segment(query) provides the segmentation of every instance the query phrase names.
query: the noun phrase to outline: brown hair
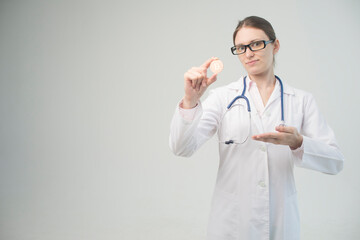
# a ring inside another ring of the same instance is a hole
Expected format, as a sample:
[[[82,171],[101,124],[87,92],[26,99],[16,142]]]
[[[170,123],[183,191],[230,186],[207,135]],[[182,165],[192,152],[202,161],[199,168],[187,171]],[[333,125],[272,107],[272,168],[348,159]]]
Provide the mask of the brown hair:
[[[271,24],[266,20],[260,17],[256,16],[249,16],[239,22],[233,34],[233,42],[235,46],[235,38],[238,31],[243,27],[250,27],[259,29],[263,30],[265,34],[269,37],[269,40],[274,40],[276,39],[276,35],[274,30]]]

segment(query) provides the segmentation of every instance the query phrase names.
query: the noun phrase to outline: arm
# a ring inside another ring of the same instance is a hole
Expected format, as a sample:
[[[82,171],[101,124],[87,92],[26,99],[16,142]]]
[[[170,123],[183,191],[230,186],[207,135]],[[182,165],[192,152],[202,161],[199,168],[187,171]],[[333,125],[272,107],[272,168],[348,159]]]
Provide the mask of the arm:
[[[330,174],[336,174],[343,169],[344,158],[337,144],[333,130],[329,127],[324,118],[321,114],[315,101],[313,96],[309,95],[307,101],[304,105],[304,121],[302,126],[301,133],[303,136],[303,142],[302,149],[297,152],[293,152],[292,156],[297,166],[306,168]]]
[[[191,156],[199,147],[203,143],[213,135],[216,131],[217,126],[216,113],[218,111],[216,107],[216,98],[211,96],[204,102],[204,106],[207,106],[204,112],[200,99],[200,98],[206,90],[209,85],[216,81],[216,74],[215,74],[208,78],[207,75],[207,70],[212,62],[218,58],[211,58],[199,67],[194,67],[188,70],[184,75],[185,95],[183,99],[177,107],[171,123],[169,145],[174,154],[182,156]]]
[[[177,106],[171,123],[170,131],[169,144],[171,149],[175,155],[187,157],[191,156],[200,146],[215,134],[218,126],[220,113],[221,111],[218,100],[215,92],[210,92],[209,96],[203,103],[199,102],[195,108],[191,109],[183,109],[181,108],[183,101]]]
[[[269,142],[276,144],[288,145],[291,150],[291,156],[297,166],[314,170],[330,174],[336,174],[341,171],[343,167],[344,157],[340,151],[335,139],[335,136],[332,130],[327,124],[325,120],[319,111],[316,103],[314,99],[311,95],[307,95],[304,104],[304,119],[300,133],[299,133],[295,127],[288,127],[280,126],[276,127],[277,132],[260,134],[252,137],[255,140]]]

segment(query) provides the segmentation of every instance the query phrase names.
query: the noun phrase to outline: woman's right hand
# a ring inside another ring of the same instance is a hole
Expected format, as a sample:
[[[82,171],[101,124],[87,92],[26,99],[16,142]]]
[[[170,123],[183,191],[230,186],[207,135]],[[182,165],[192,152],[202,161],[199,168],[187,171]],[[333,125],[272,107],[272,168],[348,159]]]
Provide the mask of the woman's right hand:
[[[185,93],[182,104],[182,107],[186,109],[194,108],[198,102],[200,98],[206,90],[208,86],[215,82],[217,78],[217,74],[213,74],[209,79],[207,76],[207,71],[212,61],[216,60],[219,58],[213,57],[209,59],[199,67],[193,67],[187,71],[184,75]]]

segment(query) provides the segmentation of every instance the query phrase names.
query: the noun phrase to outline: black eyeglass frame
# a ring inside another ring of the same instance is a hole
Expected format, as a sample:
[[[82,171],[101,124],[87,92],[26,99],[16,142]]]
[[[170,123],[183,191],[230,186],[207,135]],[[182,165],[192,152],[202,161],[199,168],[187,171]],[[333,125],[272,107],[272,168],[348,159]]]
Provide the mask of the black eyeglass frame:
[[[247,45],[241,45],[242,47],[246,47],[245,48],[244,52],[236,54],[236,50],[237,46],[235,46],[231,47],[231,51],[233,55],[240,55],[245,53],[248,47],[252,52],[258,51],[264,49],[267,45],[268,44],[273,42],[276,40],[272,40],[264,41],[266,40],[263,40],[259,41],[253,42]],[[260,49],[254,50],[249,46],[255,43],[259,43],[257,42],[262,42],[264,43],[264,47]]]

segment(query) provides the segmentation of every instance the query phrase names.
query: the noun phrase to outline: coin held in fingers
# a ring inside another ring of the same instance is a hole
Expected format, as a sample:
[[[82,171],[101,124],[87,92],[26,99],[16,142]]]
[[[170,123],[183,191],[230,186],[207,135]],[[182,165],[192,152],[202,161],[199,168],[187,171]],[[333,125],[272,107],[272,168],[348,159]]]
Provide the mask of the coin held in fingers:
[[[217,74],[220,73],[223,69],[223,65],[222,61],[218,60],[213,60],[215,61],[212,61],[210,65],[210,69],[213,73]]]

